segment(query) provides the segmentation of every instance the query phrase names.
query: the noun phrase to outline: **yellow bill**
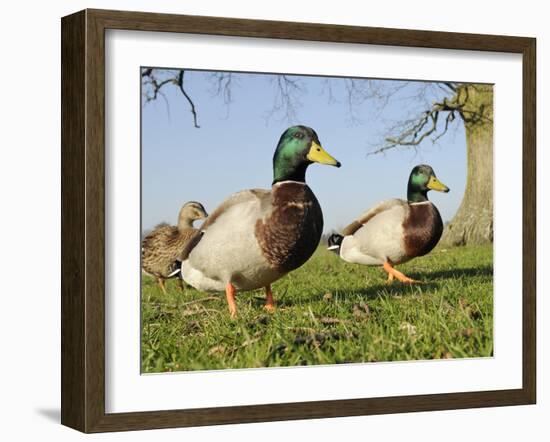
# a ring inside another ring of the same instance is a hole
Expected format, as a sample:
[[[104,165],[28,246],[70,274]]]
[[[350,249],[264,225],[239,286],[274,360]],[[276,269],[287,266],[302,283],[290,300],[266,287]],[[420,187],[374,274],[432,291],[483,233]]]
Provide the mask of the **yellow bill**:
[[[341,166],[341,163],[334,158],[329,154],[318,144],[313,140],[310,149],[307,155],[307,159],[313,162],[317,162],[317,163],[339,167]]]
[[[440,181],[433,175],[431,175],[428,183],[427,186],[429,189],[442,192],[449,192],[450,189]]]

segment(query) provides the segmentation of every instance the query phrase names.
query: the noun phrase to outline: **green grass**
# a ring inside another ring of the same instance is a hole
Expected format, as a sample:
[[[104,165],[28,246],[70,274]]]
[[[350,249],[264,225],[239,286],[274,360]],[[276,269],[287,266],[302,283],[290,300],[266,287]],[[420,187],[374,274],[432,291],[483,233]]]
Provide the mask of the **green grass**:
[[[469,246],[449,249],[438,248],[426,257],[420,258],[398,268],[409,276],[426,282],[421,285],[408,286],[397,282],[387,286],[385,272],[379,268],[348,264],[321,247],[305,265],[275,283],[273,290],[278,309],[273,315],[262,310],[264,299],[263,291],[237,293],[239,316],[235,321],[229,317],[224,294],[205,294],[189,288],[181,293],[173,280],[167,283],[168,295],[163,294],[154,280],[144,275],[142,301],[142,372],[154,372],[304,365],[492,356],[493,347],[493,311],[492,246]]]

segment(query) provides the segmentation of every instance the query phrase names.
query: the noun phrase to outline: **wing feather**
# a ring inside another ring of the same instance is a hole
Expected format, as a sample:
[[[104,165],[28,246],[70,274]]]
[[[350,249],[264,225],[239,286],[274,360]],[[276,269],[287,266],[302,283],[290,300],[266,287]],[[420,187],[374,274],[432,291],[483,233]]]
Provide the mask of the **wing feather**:
[[[191,252],[197,245],[200,241],[204,233],[220,219],[230,209],[237,205],[246,203],[255,200],[259,200],[261,204],[261,212],[267,212],[271,202],[271,191],[263,189],[248,189],[236,193],[230,196],[225,200],[212,212],[198,231],[193,234],[185,248],[183,250],[181,256],[181,261],[186,260]]]
[[[368,210],[361,215],[355,220],[343,229],[342,235],[347,236],[352,235],[363,226],[369,222],[373,217],[383,212],[391,209],[397,206],[403,206],[407,204],[407,202],[403,200],[399,199],[389,199],[381,202]]]
[[[198,230],[193,228],[190,228],[180,231],[175,226],[166,226],[153,230],[142,242],[142,265],[145,271],[151,274],[157,275],[168,276],[173,270],[174,263],[180,260],[181,251],[194,236]]]

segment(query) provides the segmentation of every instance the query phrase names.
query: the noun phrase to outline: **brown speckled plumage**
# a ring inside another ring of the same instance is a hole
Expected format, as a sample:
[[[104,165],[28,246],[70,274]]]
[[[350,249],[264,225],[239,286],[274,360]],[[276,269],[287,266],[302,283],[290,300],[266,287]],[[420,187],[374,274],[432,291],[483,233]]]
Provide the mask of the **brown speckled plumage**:
[[[289,272],[299,267],[309,259],[319,244],[323,228],[323,215],[319,204],[314,194],[306,184],[289,181],[273,185],[272,196],[272,212],[266,219],[258,219],[255,228],[255,234],[263,254],[272,267],[278,271]]]
[[[181,252],[190,240],[198,230],[194,228],[188,228],[181,231],[175,226],[166,226],[155,229],[143,240],[142,247],[142,266],[145,271],[153,276],[167,278],[176,268],[176,261],[181,260]]]
[[[272,188],[268,190],[252,189],[233,194],[217,208],[198,233],[194,235],[182,254],[181,275],[187,283],[199,290],[208,291],[225,291],[231,317],[237,316],[235,293],[240,290],[253,290],[263,287],[266,293],[266,309],[271,312],[276,309],[270,285],[307,261],[314,252],[319,243],[323,226],[322,211],[316,198],[305,182],[306,167],[315,162],[340,167],[340,163],[326,152],[321,146],[317,134],[310,128],[303,126],[294,126],[287,129],[281,136],[273,157],[273,175]]]
[[[192,201],[185,204],[181,209],[179,214],[177,226],[164,226],[156,228],[146,236],[142,242],[142,267],[143,271],[157,278],[161,288],[165,291],[164,280],[170,277],[174,271],[178,269],[182,258],[182,253],[187,245],[200,231],[193,227],[193,221],[206,218],[207,214],[202,204]]]
[[[437,244],[443,232],[443,223],[438,209],[431,203],[426,203],[422,204],[409,204],[407,216],[403,222],[405,251],[408,257],[413,257],[422,256],[430,252]]]

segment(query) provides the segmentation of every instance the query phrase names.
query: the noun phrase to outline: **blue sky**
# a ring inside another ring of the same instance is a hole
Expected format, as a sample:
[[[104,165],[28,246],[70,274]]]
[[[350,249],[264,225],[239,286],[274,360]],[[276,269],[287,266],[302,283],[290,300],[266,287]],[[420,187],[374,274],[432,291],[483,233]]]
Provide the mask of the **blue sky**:
[[[164,96],[145,104],[142,110],[142,226],[145,231],[163,220],[175,225],[180,205],[189,200],[201,201],[210,213],[230,194],[246,188],[269,188],[272,180],[272,156],[280,136],[289,125],[304,124],[315,129],[324,148],[343,164],[340,169],[313,163],[308,169],[306,180],[320,201],[325,219],[325,231],[345,226],[361,213],[381,200],[398,197],[405,198],[408,175],[415,164],[426,163],[433,167],[439,179],[452,190],[446,194],[430,192],[429,197],[438,207],[444,220],[451,220],[461,201],[466,183],[466,152],[464,128],[457,118],[450,131],[436,143],[426,139],[417,149],[394,149],[382,155],[366,155],[379,145],[392,125],[418,114],[427,104],[441,97],[444,92],[435,85],[418,82],[377,81],[369,83],[379,91],[397,90],[387,102],[372,97],[355,104],[353,115],[360,118],[360,122],[351,120],[344,79],[331,79],[332,99],[329,95],[326,78],[299,76],[302,91],[295,118],[289,121],[277,112],[269,116],[277,99],[274,76],[258,74],[234,74],[232,82],[232,103],[228,106],[213,91],[212,72],[186,71],[185,88],[197,106],[199,129],[194,128],[189,105],[176,87],[168,85],[163,88]]]

